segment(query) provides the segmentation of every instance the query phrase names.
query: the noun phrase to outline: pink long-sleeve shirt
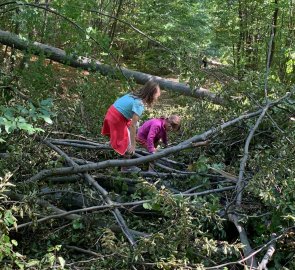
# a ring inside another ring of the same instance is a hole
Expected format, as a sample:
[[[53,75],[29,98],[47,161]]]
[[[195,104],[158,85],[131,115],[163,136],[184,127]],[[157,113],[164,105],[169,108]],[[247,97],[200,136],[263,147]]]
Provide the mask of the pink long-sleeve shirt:
[[[138,139],[146,144],[147,149],[150,153],[154,153],[156,150],[155,148],[159,141],[161,139],[164,144],[167,145],[167,132],[165,128],[165,118],[155,118],[147,121],[138,129],[137,136]]]

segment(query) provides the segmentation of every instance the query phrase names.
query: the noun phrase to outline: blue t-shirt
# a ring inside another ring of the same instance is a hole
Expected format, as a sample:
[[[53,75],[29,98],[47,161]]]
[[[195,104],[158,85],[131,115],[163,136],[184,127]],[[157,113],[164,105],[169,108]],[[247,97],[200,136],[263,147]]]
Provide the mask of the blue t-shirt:
[[[139,116],[141,116],[144,110],[144,105],[141,99],[133,96],[134,95],[128,94],[125,95],[121,97],[122,98],[117,99],[113,105],[119,112],[123,114],[123,116],[127,119],[131,119],[134,113],[135,113]]]

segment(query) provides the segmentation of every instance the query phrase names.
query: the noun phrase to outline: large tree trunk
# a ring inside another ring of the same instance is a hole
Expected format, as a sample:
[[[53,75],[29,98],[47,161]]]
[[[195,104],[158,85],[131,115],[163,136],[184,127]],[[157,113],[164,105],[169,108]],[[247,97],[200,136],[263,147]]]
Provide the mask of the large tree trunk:
[[[129,70],[129,69],[114,67],[100,63],[99,61],[83,57],[79,57],[65,54],[67,53],[60,49],[47,45],[36,42],[31,42],[20,38],[15,34],[5,31],[0,30],[0,43],[10,46],[10,47],[25,51],[29,51],[35,55],[44,54],[49,59],[74,67],[78,67],[87,70],[97,71],[104,75],[119,77],[123,75],[128,79],[132,77],[137,84],[145,84],[149,79],[153,79],[157,81],[161,88],[177,92],[181,94],[198,98],[204,98],[216,104],[224,104],[223,99],[208,90],[203,88],[191,89],[188,85],[167,80],[157,76],[150,75],[145,73]]]

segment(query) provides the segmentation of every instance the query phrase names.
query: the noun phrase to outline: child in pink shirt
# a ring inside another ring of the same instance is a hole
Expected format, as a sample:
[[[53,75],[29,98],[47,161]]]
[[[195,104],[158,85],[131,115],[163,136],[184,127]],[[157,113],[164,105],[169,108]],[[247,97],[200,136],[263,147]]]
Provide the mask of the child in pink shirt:
[[[140,144],[147,149],[149,153],[154,153],[157,151],[157,147],[161,139],[163,143],[166,147],[168,143],[167,132],[174,131],[178,131],[180,128],[180,117],[177,115],[172,115],[167,118],[163,117],[159,118],[154,118],[147,121],[138,129],[136,140]],[[150,163],[150,170],[153,170],[153,167]]]
[[[156,148],[160,141],[161,139],[164,145],[168,145],[167,132],[174,131],[178,131],[180,127],[180,117],[177,115],[171,115],[171,116],[167,118],[163,117],[159,118],[154,118],[147,121],[138,129],[136,140],[147,149],[150,153],[154,153],[156,152]]]

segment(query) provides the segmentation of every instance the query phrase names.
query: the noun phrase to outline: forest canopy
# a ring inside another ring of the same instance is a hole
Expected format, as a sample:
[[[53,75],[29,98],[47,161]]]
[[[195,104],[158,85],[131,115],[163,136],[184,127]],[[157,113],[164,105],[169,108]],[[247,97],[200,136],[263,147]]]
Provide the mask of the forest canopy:
[[[280,269],[295,270],[295,139],[295,4],[294,0],[238,1],[148,0],[114,1],[40,0],[12,1],[0,0],[0,269],[8,269],[207,269]],[[100,134],[107,109],[122,95],[135,91],[151,79],[161,87],[161,96],[154,106],[145,110],[140,119],[139,126],[149,119],[179,115],[181,120],[180,129],[173,133],[168,133],[169,143],[166,148],[160,144],[152,155],[138,143],[133,156],[126,159],[116,153],[110,146],[108,138]],[[119,170],[123,166],[137,166],[142,170],[135,173]]]

